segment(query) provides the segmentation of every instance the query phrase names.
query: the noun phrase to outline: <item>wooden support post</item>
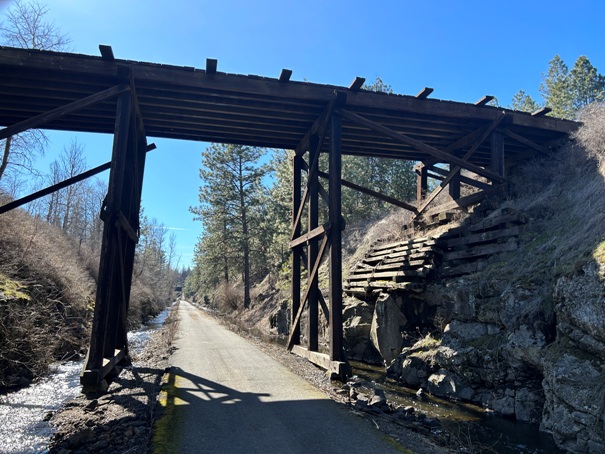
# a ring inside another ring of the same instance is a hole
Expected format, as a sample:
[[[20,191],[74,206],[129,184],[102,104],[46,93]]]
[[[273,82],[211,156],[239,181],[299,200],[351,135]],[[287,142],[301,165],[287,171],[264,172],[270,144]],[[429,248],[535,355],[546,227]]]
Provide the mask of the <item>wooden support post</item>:
[[[318,305],[318,295],[319,291],[318,276],[316,275],[310,280],[308,296],[308,347],[309,351],[318,351],[319,306]],[[310,232],[319,226],[319,188],[318,171],[309,172],[308,179],[309,196],[308,211],[308,231]],[[314,264],[317,258],[318,250],[318,238],[311,238],[308,243],[308,270],[312,270]],[[317,135],[312,135],[309,144],[310,153],[309,160],[312,163],[318,160],[318,155],[320,151],[318,148],[319,138]]]
[[[128,361],[127,328],[127,317],[138,228],[144,166],[147,148],[146,139],[139,120],[136,116],[136,102],[132,92],[118,95],[112,159],[106,209],[103,217],[104,227],[94,316],[89,354],[81,376],[81,383],[84,387],[84,391],[102,391],[106,388],[105,376],[121,362]],[[116,352],[120,353],[119,359]]]
[[[342,314],[342,255],[341,232],[341,180],[342,164],[341,119],[340,115],[334,114],[331,119],[329,165],[329,220],[332,226],[329,234],[330,244],[329,296],[330,310],[330,361],[344,361]]]
[[[498,175],[504,176],[505,167],[504,156],[504,143],[503,136],[499,131],[494,131],[491,136],[491,170]]]
[[[295,324],[295,318],[301,304],[301,257],[302,253],[301,248],[296,247],[292,251],[292,301],[290,323],[290,335],[293,344],[300,345],[300,327],[298,323]],[[292,164],[293,170],[292,197],[292,212],[293,234],[296,237],[300,236],[301,230],[299,221],[295,226],[296,218],[296,214],[300,211],[301,198],[302,157],[294,155]]]
[[[427,166],[423,164],[420,164],[417,171],[417,205],[421,206],[422,202],[426,196],[428,189],[428,175]]]
[[[454,200],[458,200],[460,197],[461,184],[460,171],[456,171],[452,177],[449,184],[449,193],[450,197]],[[450,172],[454,171],[454,166],[450,164]]]

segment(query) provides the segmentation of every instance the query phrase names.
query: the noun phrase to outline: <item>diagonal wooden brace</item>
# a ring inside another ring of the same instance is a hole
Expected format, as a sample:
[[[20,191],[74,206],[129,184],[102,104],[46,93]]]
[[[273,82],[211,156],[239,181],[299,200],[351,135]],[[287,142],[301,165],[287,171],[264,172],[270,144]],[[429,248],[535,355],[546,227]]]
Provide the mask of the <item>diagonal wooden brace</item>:
[[[433,156],[438,159],[452,164],[458,165],[493,181],[500,182],[506,181],[503,177],[480,166],[475,165],[453,155],[438,149],[425,143],[401,133],[358,115],[341,108],[338,112],[344,118],[355,123],[369,128],[383,134],[399,143],[414,147],[418,150]]]
[[[288,337],[287,349],[291,350],[293,346],[292,339],[292,334],[294,331],[293,327],[298,326],[304,308],[307,301],[311,283],[317,274],[319,269],[320,264],[323,258],[329,238],[329,229],[325,234],[321,243],[318,254],[313,267],[309,274],[307,282],[307,286],[297,313],[291,325],[289,339]]]
[[[434,200],[456,175],[458,175],[462,168],[461,166],[455,166],[449,173],[441,183],[431,192],[417,212],[416,217],[418,217],[427,207]],[[506,115],[502,115],[492,122],[487,129],[485,129],[478,139],[462,158],[465,162],[471,157],[483,142],[495,129],[501,122]]]
[[[75,112],[82,109],[116,96],[130,89],[127,84],[121,84],[102,91],[60,107],[12,125],[0,130],[0,140],[3,140],[14,135],[30,129],[39,128],[52,121]]]

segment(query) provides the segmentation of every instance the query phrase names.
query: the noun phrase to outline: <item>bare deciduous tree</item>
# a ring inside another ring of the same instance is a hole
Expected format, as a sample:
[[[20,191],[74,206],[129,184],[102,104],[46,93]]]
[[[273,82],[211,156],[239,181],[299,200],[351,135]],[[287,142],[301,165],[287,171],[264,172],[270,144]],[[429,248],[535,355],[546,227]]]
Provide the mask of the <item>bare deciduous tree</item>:
[[[49,8],[36,0],[27,1],[17,0],[6,10],[4,19],[0,23],[0,44],[21,48],[47,50],[66,51],[71,40],[67,35],[62,33],[53,21],[49,20]],[[47,139],[41,131],[29,131],[0,142],[0,148],[2,152],[2,158],[0,162],[0,181],[5,174],[8,167],[32,172],[34,168],[33,164],[36,156],[43,154]]]
[[[49,8],[36,0],[32,0],[27,2],[16,0],[6,12],[6,19],[0,23],[0,36],[4,44],[14,47],[32,49],[63,51],[67,51],[71,40],[67,34],[63,34],[53,21],[48,20]]]

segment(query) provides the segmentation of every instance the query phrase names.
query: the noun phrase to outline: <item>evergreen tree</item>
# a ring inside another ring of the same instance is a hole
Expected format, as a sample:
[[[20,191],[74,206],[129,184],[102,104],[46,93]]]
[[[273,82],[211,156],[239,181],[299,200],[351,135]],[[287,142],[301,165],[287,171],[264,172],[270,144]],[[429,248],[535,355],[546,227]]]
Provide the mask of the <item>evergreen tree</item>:
[[[258,161],[262,154],[262,149],[236,145],[212,144],[202,154],[202,167],[199,172],[202,183],[199,196],[200,206],[189,208],[197,218],[203,222],[204,229],[197,247],[196,265],[204,268],[206,285],[215,285],[222,280],[229,281],[232,268],[241,273],[244,286],[243,302],[246,309],[250,304],[251,275],[254,238],[259,228],[260,222],[259,218],[261,194],[263,189],[262,180],[268,171],[266,166],[259,165]]]
[[[547,107],[552,109],[552,116],[571,119],[574,116],[572,108],[572,95],[570,91],[570,78],[569,69],[558,54],[549,63],[549,67],[547,73],[543,75],[543,81],[540,87],[540,91],[545,101]]]
[[[532,113],[539,109],[539,104],[532,99],[530,95],[526,94],[524,90],[520,90],[513,97],[511,109],[519,111]]]
[[[597,69],[592,65],[586,56],[580,56],[576,61],[570,73],[570,85],[569,89],[571,93],[572,101],[571,106],[574,112],[577,112],[589,104],[594,102],[603,101],[605,97],[605,77],[597,73]]]
[[[589,104],[605,100],[605,77],[599,73],[586,56],[580,56],[576,61],[571,71],[560,56],[556,55],[549,63],[548,71],[542,75],[542,82],[540,86],[540,92],[544,101],[544,105],[552,110],[549,115],[560,118],[575,119],[580,111]],[[539,103],[536,102],[521,89],[513,98],[512,108],[516,110],[532,111],[539,107]]]

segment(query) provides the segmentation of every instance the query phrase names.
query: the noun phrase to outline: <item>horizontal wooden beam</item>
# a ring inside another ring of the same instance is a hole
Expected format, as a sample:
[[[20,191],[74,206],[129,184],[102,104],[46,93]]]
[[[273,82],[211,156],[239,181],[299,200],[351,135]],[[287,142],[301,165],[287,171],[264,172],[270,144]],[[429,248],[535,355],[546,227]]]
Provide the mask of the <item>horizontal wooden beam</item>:
[[[220,90],[226,93],[247,93],[259,96],[269,96],[279,99],[296,102],[300,101],[321,104],[329,101],[334,91],[334,86],[306,83],[280,84],[276,79],[219,73],[209,78],[204,71],[193,71],[189,68],[123,60],[115,60],[117,64],[132,65],[138,83],[140,79],[147,86],[170,86],[177,90],[186,90],[192,93],[209,90]],[[58,76],[64,84],[68,81],[67,77],[76,77],[83,81],[108,77],[115,77],[115,65],[107,65],[107,62],[99,58],[80,55],[60,54],[48,51],[36,51],[24,49],[0,48],[0,67],[22,70],[42,71],[46,74]],[[428,99],[422,100],[413,96],[395,95],[385,96],[367,91],[359,91],[349,104],[356,109],[379,109],[396,112],[413,112],[418,115],[436,115],[444,118],[465,119],[478,122],[493,120],[499,113],[499,109],[480,109],[471,104]],[[511,112],[512,124],[565,133],[575,130],[579,126],[575,122],[548,117],[536,118],[521,112]]]
[[[432,92],[433,94],[434,89],[429,87],[424,87],[415,97],[418,99],[426,99]]]
[[[441,160],[454,164],[488,178],[493,181],[504,182],[504,178],[479,166],[472,164],[462,159],[426,144],[416,139],[405,135],[346,110],[342,109],[338,112],[346,119],[379,132],[392,139],[403,144],[411,146],[421,151],[429,154]]]
[[[0,141],[6,138],[30,129],[34,129],[43,127],[48,123],[82,109],[116,96],[131,89],[126,83],[118,85],[73,102],[23,121],[0,130]]]
[[[311,351],[299,345],[295,345],[292,349],[292,353],[307,359],[312,363],[327,371],[332,376],[336,376],[340,378],[347,377],[350,373],[350,366],[347,362],[333,361],[330,359],[329,355],[317,352]]]

